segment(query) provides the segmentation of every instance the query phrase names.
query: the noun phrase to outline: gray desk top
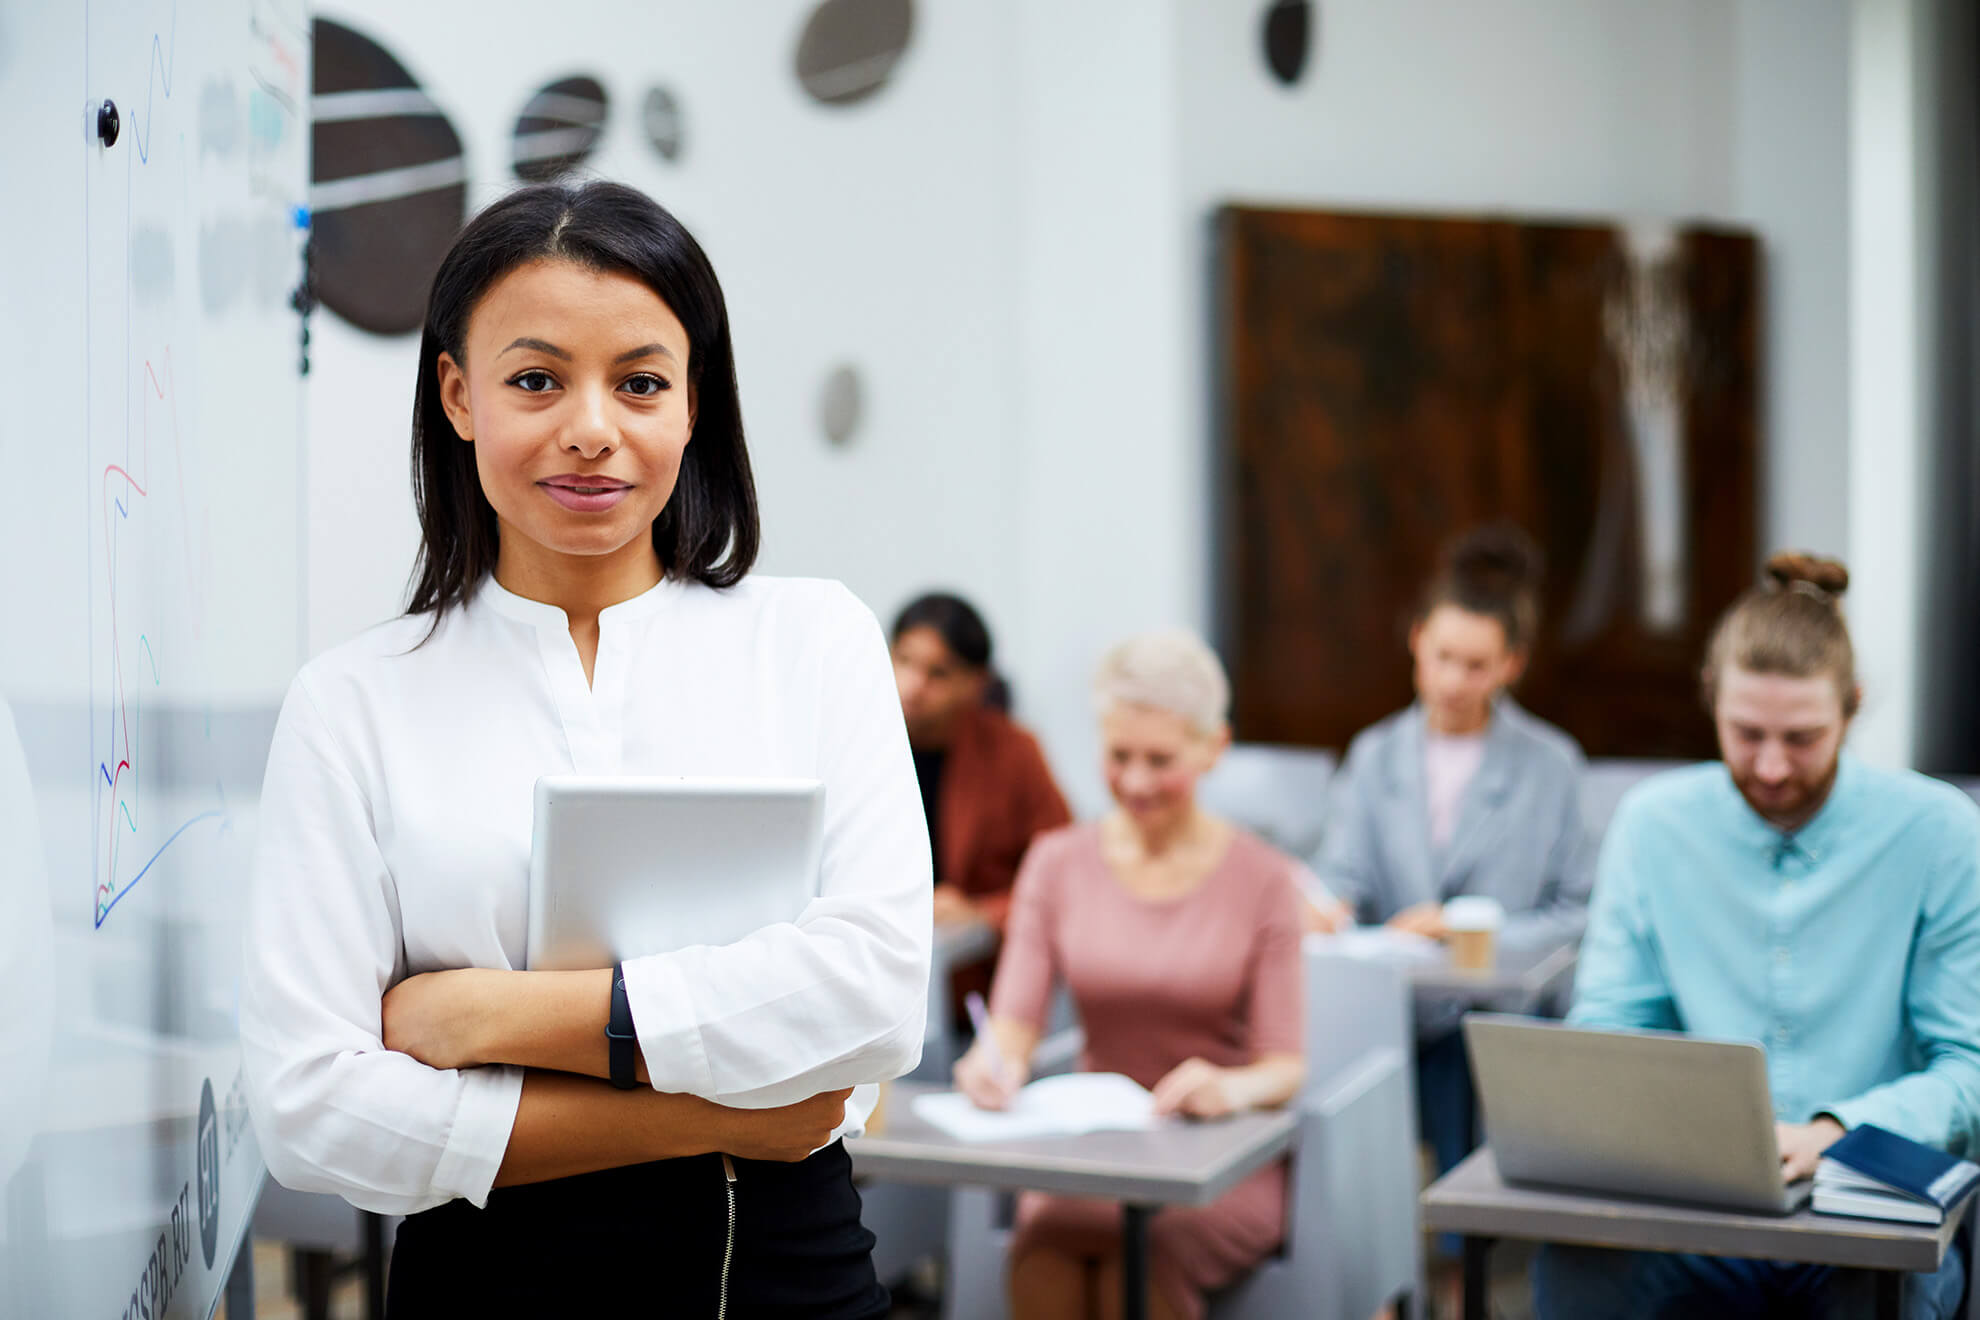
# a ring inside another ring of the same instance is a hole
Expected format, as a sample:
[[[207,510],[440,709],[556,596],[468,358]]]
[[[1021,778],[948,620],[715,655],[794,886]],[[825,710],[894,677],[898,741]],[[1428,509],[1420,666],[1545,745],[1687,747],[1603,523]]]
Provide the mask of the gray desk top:
[[[1523,956],[1504,951],[1491,971],[1472,971],[1455,968],[1447,962],[1412,963],[1407,966],[1407,975],[1413,989],[1464,994],[1487,1000],[1508,997],[1536,1000],[1572,973],[1578,958],[1578,943],[1569,942]]]
[[[1288,1152],[1293,1143],[1298,1118],[1293,1110],[1246,1114],[1220,1121],[1182,1124],[1151,1132],[1105,1132],[1067,1138],[1043,1138],[1003,1142],[962,1142],[939,1131],[913,1113],[914,1096],[947,1088],[924,1083],[898,1082],[890,1088],[884,1133],[848,1141],[856,1176],[912,1183],[982,1185],[1007,1190],[1035,1190],[1148,1205],[1207,1205],[1250,1174]]]
[[[1634,1249],[1763,1258],[1859,1268],[1930,1272],[1938,1267],[1967,1207],[1941,1225],[1929,1226],[1817,1214],[1805,1208],[1786,1216],[1766,1216],[1509,1185],[1502,1181],[1489,1146],[1474,1153],[1421,1195],[1423,1226],[1428,1231]]]
[[[933,952],[935,963],[940,966],[948,967],[975,961],[994,952],[998,942],[997,932],[986,923],[972,920],[952,923],[938,923],[934,929]]]

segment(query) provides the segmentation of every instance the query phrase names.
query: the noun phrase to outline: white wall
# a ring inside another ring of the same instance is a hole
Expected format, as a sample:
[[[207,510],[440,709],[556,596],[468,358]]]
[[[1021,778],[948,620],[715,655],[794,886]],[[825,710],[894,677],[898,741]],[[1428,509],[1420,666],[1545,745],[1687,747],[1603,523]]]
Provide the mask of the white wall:
[[[674,204],[711,250],[730,294],[766,527],[765,569],[841,576],[884,614],[918,585],[946,582],[978,597],[990,615],[1021,700],[1081,807],[1100,803],[1085,680],[1104,645],[1142,627],[1208,624],[1208,216],[1220,201],[1549,215],[1707,218],[1757,227],[1768,252],[1768,428],[1779,451],[1764,467],[1764,541],[1840,550],[1859,505],[1848,496],[1850,0],[1331,0],[1318,6],[1317,46],[1303,82],[1290,90],[1269,79],[1260,56],[1260,5],[1244,0],[1024,0],[1002,7],[922,0],[914,42],[892,85],[863,106],[830,112],[802,100],[788,69],[806,0],[740,6],[595,4],[599,24],[532,25],[521,49],[463,42],[439,17],[373,0],[325,7],[386,40],[455,114],[477,181],[501,178],[508,123],[533,86],[556,75],[594,70],[616,99],[601,167]],[[313,382],[313,644],[318,648],[392,608],[410,552],[403,455],[412,348],[386,373],[344,328],[323,325]],[[871,414],[851,452],[827,452],[813,418],[819,380],[842,357],[867,371]],[[640,142],[633,113],[650,77],[665,77],[686,104],[689,154],[666,166]],[[498,0],[476,30],[497,34],[530,11],[516,0]]]
[[[1127,522],[1085,572],[1027,579],[1027,618],[1046,621],[1053,690],[1082,675],[1102,646],[1127,628],[1180,620],[1207,629],[1211,386],[1210,217],[1221,202],[1537,216],[1694,218],[1754,226],[1764,239],[1769,323],[1766,430],[1783,451],[1763,468],[1763,541],[1845,550],[1847,439],[1848,0],[1696,0],[1648,5],[1626,0],[1335,0],[1317,7],[1318,37],[1305,78],[1289,89],[1265,75],[1255,6],[1222,0],[1173,0],[1169,44],[1175,150],[1147,174],[1174,180],[1166,219],[1148,241],[1182,256],[1163,300],[1151,298],[1144,269],[1116,273],[1115,249],[1094,241],[1081,294],[1093,308],[1134,297],[1138,316],[1087,342],[1087,368],[1098,382],[1131,370],[1138,354],[1180,354],[1182,396],[1177,413],[1133,428],[1081,428],[1052,414],[1029,425],[1032,441],[1085,447],[1084,463],[1108,463],[1116,476],[1110,502],[1160,517],[1152,529]],[[1098,801],[1083,706],[1056,698],[1041,723],[1079,798]],[[1067,167],[1096,153],[1091,142],[1057,137]],[[1025,72],[1044,66],[1043,41],[1028,41]],[[1059,497],[1040,489],[1026,503],[1030,517]],[[1104,80],[1089,93],[1095,104],[1120,95]],[[1092,79],[1091,63],[1069,76]]]
[[[536,88],[559,76],[591,72],[606,85],[613,109],[594,169],[650,191],[695,230],[723,278],[735,332],[745,415],[764,510],[764,572],[841,577],[884,615],[925,584],[955,584],[977,597],[996,622],[1015,616],[1019,550],[1008,521],[1020,452],[1015,426],[1019,355],[1014,332],[1010,32],[989,6],[920,5],[913,42],[888,88],[861,105],[826,110],[803,98],[790,67],[808,2],[793,0],[718,7],[692,3],[571,5],[559,23],[540,22],[540,6],[505,0],[481,4],[470,40],[440,7],[348,0],[317,9],[383,42],[422,81],[462,134],[477,206],[509,187],[508,136],[517,112]],[[416,542],[407,475],[407,436],[418,338],[383,340],[355,332],[326,311],[318,315],[311,380],[311,651],[320,649],[397,610]],[[855,362],[866,380],[866,421],[850,449],[829,450],[817,420],[817,397],[830,368]],[[661,80],[684,106],[687,150],[671,165],[647,146],[638,119],[646,88]]]

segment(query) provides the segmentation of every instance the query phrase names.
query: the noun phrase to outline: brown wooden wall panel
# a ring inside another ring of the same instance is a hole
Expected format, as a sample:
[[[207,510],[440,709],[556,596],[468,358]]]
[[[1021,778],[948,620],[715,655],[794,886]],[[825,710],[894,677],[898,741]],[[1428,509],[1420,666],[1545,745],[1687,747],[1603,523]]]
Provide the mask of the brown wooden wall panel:
[[[1754,579],[1756,418],[1760,336],[1758,243],[1748,234],[1686,226],[1654,241],[1613,226],[1226,208],[1218,219],[1219,463],[1219,633],[1232,674],[1237,737],[1335,747],[1412,697],[1402,633],[1441,546],[1468,527],[1505,517],[1529,529],[1548,554],[1542,635],[1520,699],[1573,733],[1591,755],[1711,755],[1711,733],[1697,702],[1696,669],[1713,620]]]

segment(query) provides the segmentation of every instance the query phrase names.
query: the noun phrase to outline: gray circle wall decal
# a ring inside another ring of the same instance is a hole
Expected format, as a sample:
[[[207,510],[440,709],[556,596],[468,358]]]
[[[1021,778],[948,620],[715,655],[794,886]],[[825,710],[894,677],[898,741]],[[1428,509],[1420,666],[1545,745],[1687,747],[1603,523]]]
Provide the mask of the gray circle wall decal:
[[[846,448],[856,434],[863,415],[863,385],[857,368],[842,363],[827,374],[820,397],[819,419],[826,439],[833,448]]]
[[[518,177],[528,182],[546,182],[579,167],[594,153],[603,135],[609,102],[604,88],[596,78],[582,75],[560,79],[543,87],[524,106],[515,125],[512,142],[512,165]]]
[[[312,180],[313,281],[321,302],[356,328],[385,336],[419,330],[432,275],[466,217],[466,172],[460,139],[443,113],[392,54],[376,42],[343,24],[319,18],[313,23]]]
[[[1265,59],[1273,75],[1283,84],[1291,86],[1299,81],[1306,67],[1312,42],[1313,0],[1273,0],[1266,12],[1262,26],[1262,37]]]
[[[813,11],[800,36],[795,55],[795,74],[802,88],[819,103],[830,105],[850,105],[870,96],[888,81],[911,39],[913,23],[913,0],[824,0]]]
[[[683,116],[677,100],[667,88],[656,86],[647,91],[642,110],[642,124],[649,141],[662,158],[671,162],[677,160],[683,148]]]

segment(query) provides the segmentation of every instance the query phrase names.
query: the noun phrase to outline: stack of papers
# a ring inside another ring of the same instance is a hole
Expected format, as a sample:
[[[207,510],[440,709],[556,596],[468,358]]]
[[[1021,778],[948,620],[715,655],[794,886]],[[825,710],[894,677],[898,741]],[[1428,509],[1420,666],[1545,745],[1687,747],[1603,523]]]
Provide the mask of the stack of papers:
[[[965,1141],[1013,1140],[1055,1136],[1074,1136],[1099,1131],[1146,1131],[1163,1123],[1154,1113],[1152,1094],[1127,1076],[1110,1073],[1076,1073],[1043,1078],[1022,1088],[1008,1109],[997,1111],[981,1109],[959,1092],[919,1095],[913,1104],[914,1113],[950,1137]]]
[[[1430,963],[1446,961],[1447,955],[1441,944],[1425,936],[1376,926],[1356,926],[1332,934],[1314,933],[1304,937],[1308,950],[1329,952],[1365,960],[1398,963]]]

